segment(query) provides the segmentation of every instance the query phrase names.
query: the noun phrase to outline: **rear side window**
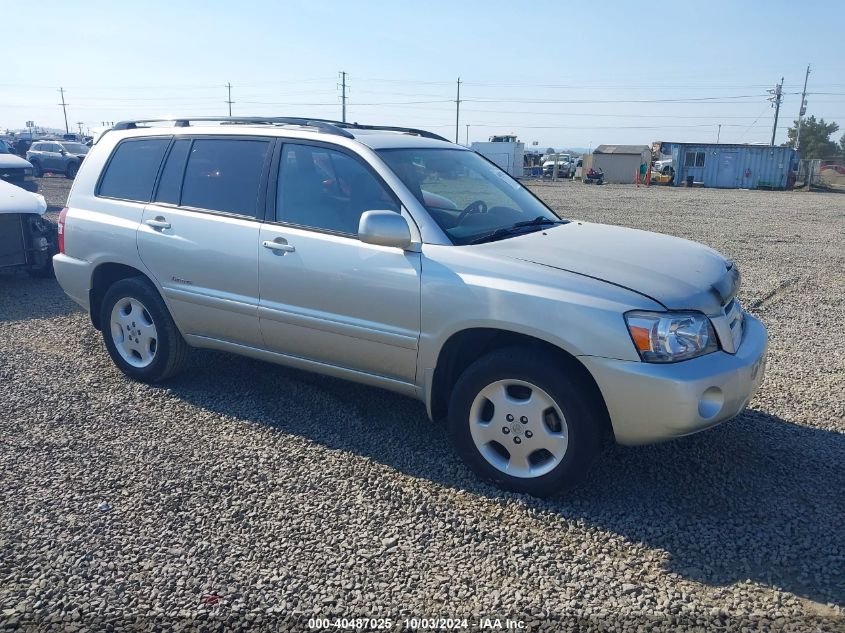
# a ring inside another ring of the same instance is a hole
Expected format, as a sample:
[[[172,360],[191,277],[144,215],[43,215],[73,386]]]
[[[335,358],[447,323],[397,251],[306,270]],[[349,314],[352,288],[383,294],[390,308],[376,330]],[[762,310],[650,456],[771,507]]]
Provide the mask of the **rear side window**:
[[[119,144],[113,154],[100,183],[98,195],[102,196],[144,202],[149,202],[151,197],[156,176],[165,152],[170,141],[170,137],[135,139],[124,141]]]
[[[155,201],[177,205],[179,201],[185,164],[191,144],[191,139],[180,139],[175,141],[166,160],[160,179]]]
[[[197,208],[255,217],[259,195],[259,187],[265,163],[269,153],[270,142],[262,140],[220,139],[195,139],[189,154],[182,187],[181,205]]]

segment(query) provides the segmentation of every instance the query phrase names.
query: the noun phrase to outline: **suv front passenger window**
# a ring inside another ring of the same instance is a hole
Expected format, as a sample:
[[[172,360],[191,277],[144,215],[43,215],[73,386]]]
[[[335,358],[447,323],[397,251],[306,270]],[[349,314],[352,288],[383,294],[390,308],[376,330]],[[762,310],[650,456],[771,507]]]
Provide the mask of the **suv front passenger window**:
[[[358,160],[344,153],[317,146],[285,144],[281,158],[276,210],[276,221],[352,235],[357,235],[360,217],[366,210],[391,210],[399,212],[400,208],[395,198],[373,174]]]

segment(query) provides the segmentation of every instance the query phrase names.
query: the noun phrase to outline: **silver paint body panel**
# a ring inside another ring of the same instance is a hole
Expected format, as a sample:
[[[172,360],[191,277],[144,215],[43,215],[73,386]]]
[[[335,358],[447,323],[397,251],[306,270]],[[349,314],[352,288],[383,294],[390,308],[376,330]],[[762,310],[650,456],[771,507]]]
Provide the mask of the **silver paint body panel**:
[[[447,147],[466,152],[451,143],[393,133],[361,133],[352,139],[296,128],[255,126],[248,133],[284,139],[330,143],[354,153],[382,177],[399,199],[412,236],[408,250],[365,243],[353,237],[205,211],[95,197],[96,182],[116,144],[122,139],[149,135],[244,134],[245,125],[131,130],[106,133],[84,160],[69,197],[64,253],[53,258],[57,278],[68,295],[87,309],[94,270],[104,263],[117,263],[137,269],[157,286],[182,334],[191,345],[220,349],[386,388],[419,398],[430,406],[431,383],[441,350],[452,336],[469,328],[496,328],[539,338],[579,358],[597,382],[608,404],[618,441],[628,443],[652,442],[710,426],[691,414],[702,389],[718,384],[730,391],[725,416],[741,411],[762,379],[766,341],[765,327],[752,319],[748,332],[737,328],[737,314],[732,302],[739,276],[727,268],[723,257],[708,247],[669,236],[595,224],[575,222],[496,242],[471,246],[453,246],[419,202],[374,151],[386,147]],[[663,311],[669,309],[700,310],[712,318],[724,350],[677,364],[658,366],[640,362],[622,317],[629,310]],[[164,219],[170,228],[151,227],[145,221]],[[263,246],[267,242],[285,245],[284,249]],[[636,406],[624,406],[634,392]]]

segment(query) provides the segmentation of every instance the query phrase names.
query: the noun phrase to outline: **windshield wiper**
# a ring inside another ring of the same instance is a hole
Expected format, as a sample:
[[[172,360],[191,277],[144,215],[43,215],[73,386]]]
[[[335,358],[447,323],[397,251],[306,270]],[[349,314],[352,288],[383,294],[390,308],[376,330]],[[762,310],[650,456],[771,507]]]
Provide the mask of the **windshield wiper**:
[[[527,227],[553,225],[567,223],[563,220],[554,220],[544,216],[538,216],[532,220],[519,222],[507,227],[503,227],[474,239],[469,242],[469,244],[478,244],[490,241],[495,241],[504,237],[520,232],[520,230]]]

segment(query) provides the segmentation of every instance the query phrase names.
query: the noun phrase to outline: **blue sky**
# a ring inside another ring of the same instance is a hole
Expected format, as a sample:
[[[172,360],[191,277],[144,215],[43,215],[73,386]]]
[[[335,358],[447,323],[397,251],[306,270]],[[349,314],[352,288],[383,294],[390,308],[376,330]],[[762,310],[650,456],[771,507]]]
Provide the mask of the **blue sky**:
[[[454,1],[313,1],[97,2],[73,3],[42,0],[39,4],[3,1],[5,51],[14,53],[0,80],[0,128],[20,128],[30,119],[43,126],[64,127],[57,87],[65,87],[70,126],[96,127],[103,121],[179,114],[212,115],[227,113],[225,83],[232,82],[233,114],[341,117],[338,71],[348,72],[350,121],[423,127],[454,138],[456,78],[463,78],[459,140],[481,140],[495,133],[517,133],[524,142],[559,147],[593,147],[602,143],[648,143],[654,140],[715,140],[721,122],[721,142],[769,142],[774,114],[765,91],[785,76],[785,93],[777,141],[785,141],[787,125],[796,117],[806,63],[812,63],[807,112],[845,125],[845,2],[814,0],[811,11],[794,2],[747,0],[743,2],[590,2]]]

